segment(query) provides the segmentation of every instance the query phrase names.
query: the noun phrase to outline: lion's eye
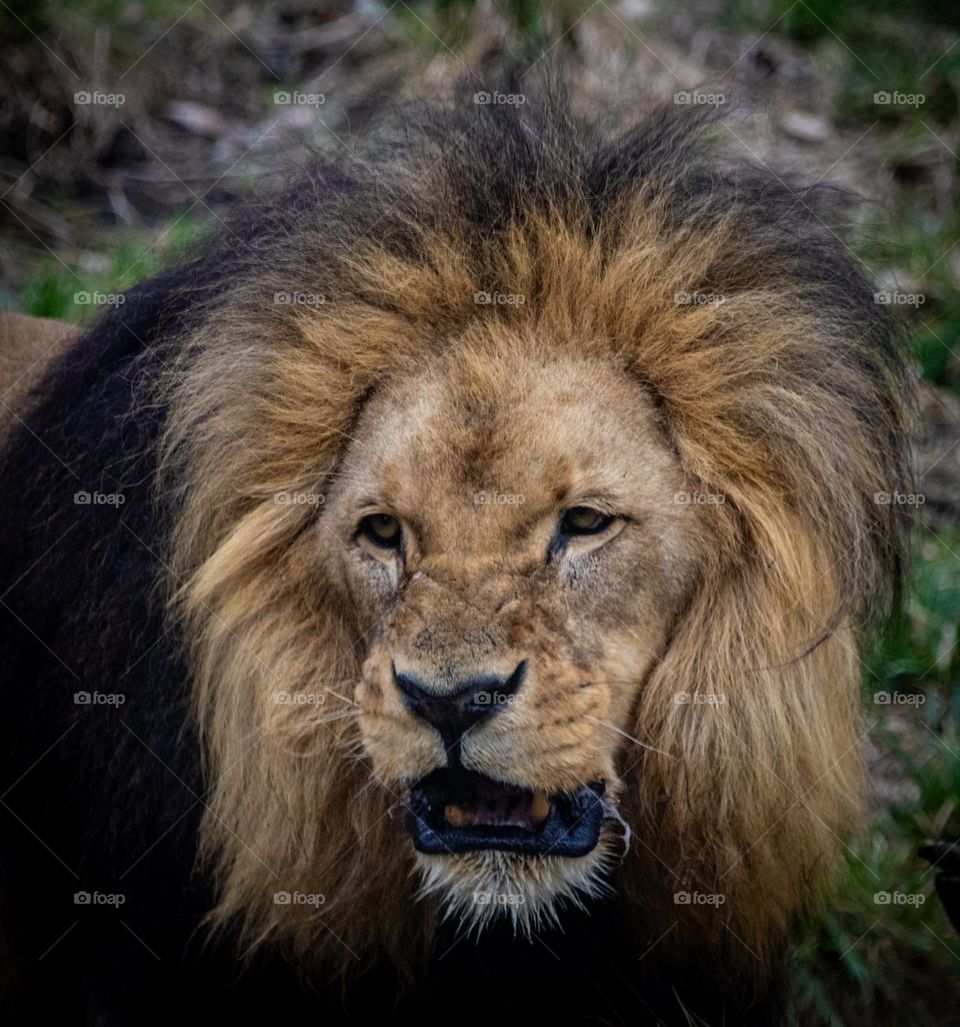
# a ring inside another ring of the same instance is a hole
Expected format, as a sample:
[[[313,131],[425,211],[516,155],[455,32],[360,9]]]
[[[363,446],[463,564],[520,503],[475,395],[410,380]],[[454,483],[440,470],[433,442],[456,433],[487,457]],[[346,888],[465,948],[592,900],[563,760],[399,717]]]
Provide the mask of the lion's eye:
[[[402,531],[400,523],[397,518],[384,514],[372,514],[361,518],[358,529],[358,534],[362,535],[375,545],[384,548],[399,548],[402,538]]]
[[[613,521],[613,517],[591,508],[583,506],[570,508],[564,515],[561,524],[561,532],[566,535],[587,535],[598,534],[607,528]]]

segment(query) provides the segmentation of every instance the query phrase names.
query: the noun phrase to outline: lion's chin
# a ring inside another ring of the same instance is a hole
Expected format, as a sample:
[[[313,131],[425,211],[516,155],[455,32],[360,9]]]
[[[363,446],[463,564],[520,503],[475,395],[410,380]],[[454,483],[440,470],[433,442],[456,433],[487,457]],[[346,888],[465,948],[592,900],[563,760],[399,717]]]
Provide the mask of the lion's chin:
[[[408,825],[422,879],[420,897],[433,896],[439,900],[444,918],[458,921],[466,931],[480,930],[498,920],[509,919],[518,932],[528,934],[558,922],[560,912],[566,904],[583,905],[586,900],[608,893],[607,873],[624,841],[612,829],[616,822],[625,827],[602,780],[592,782],[572,791],[553,794],[535,791],[459,767],[435,769],[411,788],[408,803]]]
[[[615,840],[604,835],[597,846],[585,857],[536,856],[492,850],[450,855],[429,855],[417,852],[417,865],[423,879],[419,897],[435,896],[440,901],[443,919],[457,921],[465,932],[480,931],[501,919],[509,919],[518,933],[527,935],[560,923],[560,914],[567,905],[583,906],[587,900],[610,894],[607,874],[614,861]]]

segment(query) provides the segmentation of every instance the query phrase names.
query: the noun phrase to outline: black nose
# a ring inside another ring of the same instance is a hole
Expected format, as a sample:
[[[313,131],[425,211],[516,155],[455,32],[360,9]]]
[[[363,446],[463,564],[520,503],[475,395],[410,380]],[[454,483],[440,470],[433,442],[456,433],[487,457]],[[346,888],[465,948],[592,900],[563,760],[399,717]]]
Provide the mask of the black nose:
[[[520,662],[509,677],[489,676],[476,677],[461,683],[453,690],[436,691],[422,680],[410,674],[398,673],[394,667],[393,672],[395,681],[409,710],[433,726],[440,733],[451,759],[456,759],[460,738],[469,728],[501,711],[514,697],[523,683],[527,661]]]

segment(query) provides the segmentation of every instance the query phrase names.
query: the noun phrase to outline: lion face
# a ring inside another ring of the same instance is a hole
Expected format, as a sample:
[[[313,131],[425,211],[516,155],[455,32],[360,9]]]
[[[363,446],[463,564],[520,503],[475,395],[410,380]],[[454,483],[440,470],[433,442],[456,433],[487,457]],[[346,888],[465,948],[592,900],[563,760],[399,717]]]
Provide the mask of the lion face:
[[[436,891],[467,920],[484,921],[501,911],[530,926],[551,914],[558,897],[601,888],[603,866],[621,850],[616,809],[620,777],[644,741],[631,738],[631,714],[643,682],[664,651],[669,631],[690,590],[696,567],[694,512],[674,499],[684,486],[681,469],[642,386],[607,363],[537,356],[535,344],[499,338],[496,357],[475,341],[465,341],[417,382],[417,387],[388,389],[371,398],[353,434],[322,519],[322,531],[335,533],[336,573],[349,595],[364,658],[357,698],[363,743],[379,783],[407,807],[410,837],[428,891]]]

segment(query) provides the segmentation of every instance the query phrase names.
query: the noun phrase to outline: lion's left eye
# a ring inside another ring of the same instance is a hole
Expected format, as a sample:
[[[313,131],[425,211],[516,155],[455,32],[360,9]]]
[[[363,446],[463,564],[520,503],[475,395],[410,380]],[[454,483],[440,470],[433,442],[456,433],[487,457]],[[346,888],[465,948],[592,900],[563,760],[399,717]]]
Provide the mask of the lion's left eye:
[[[565,513],[561,522],[561,529],[562,533],[569,536],[598,534],[606,529],[614,520],[613,516],[601,512],[585,506],[578,506],[570,509]]]
[[[359,523],[358,534],[362,535],[376,546],[387,549],[399,549],[402,539],[402,531],[400,523],[396,518],[385,514],[373,514],[364,517]]]

